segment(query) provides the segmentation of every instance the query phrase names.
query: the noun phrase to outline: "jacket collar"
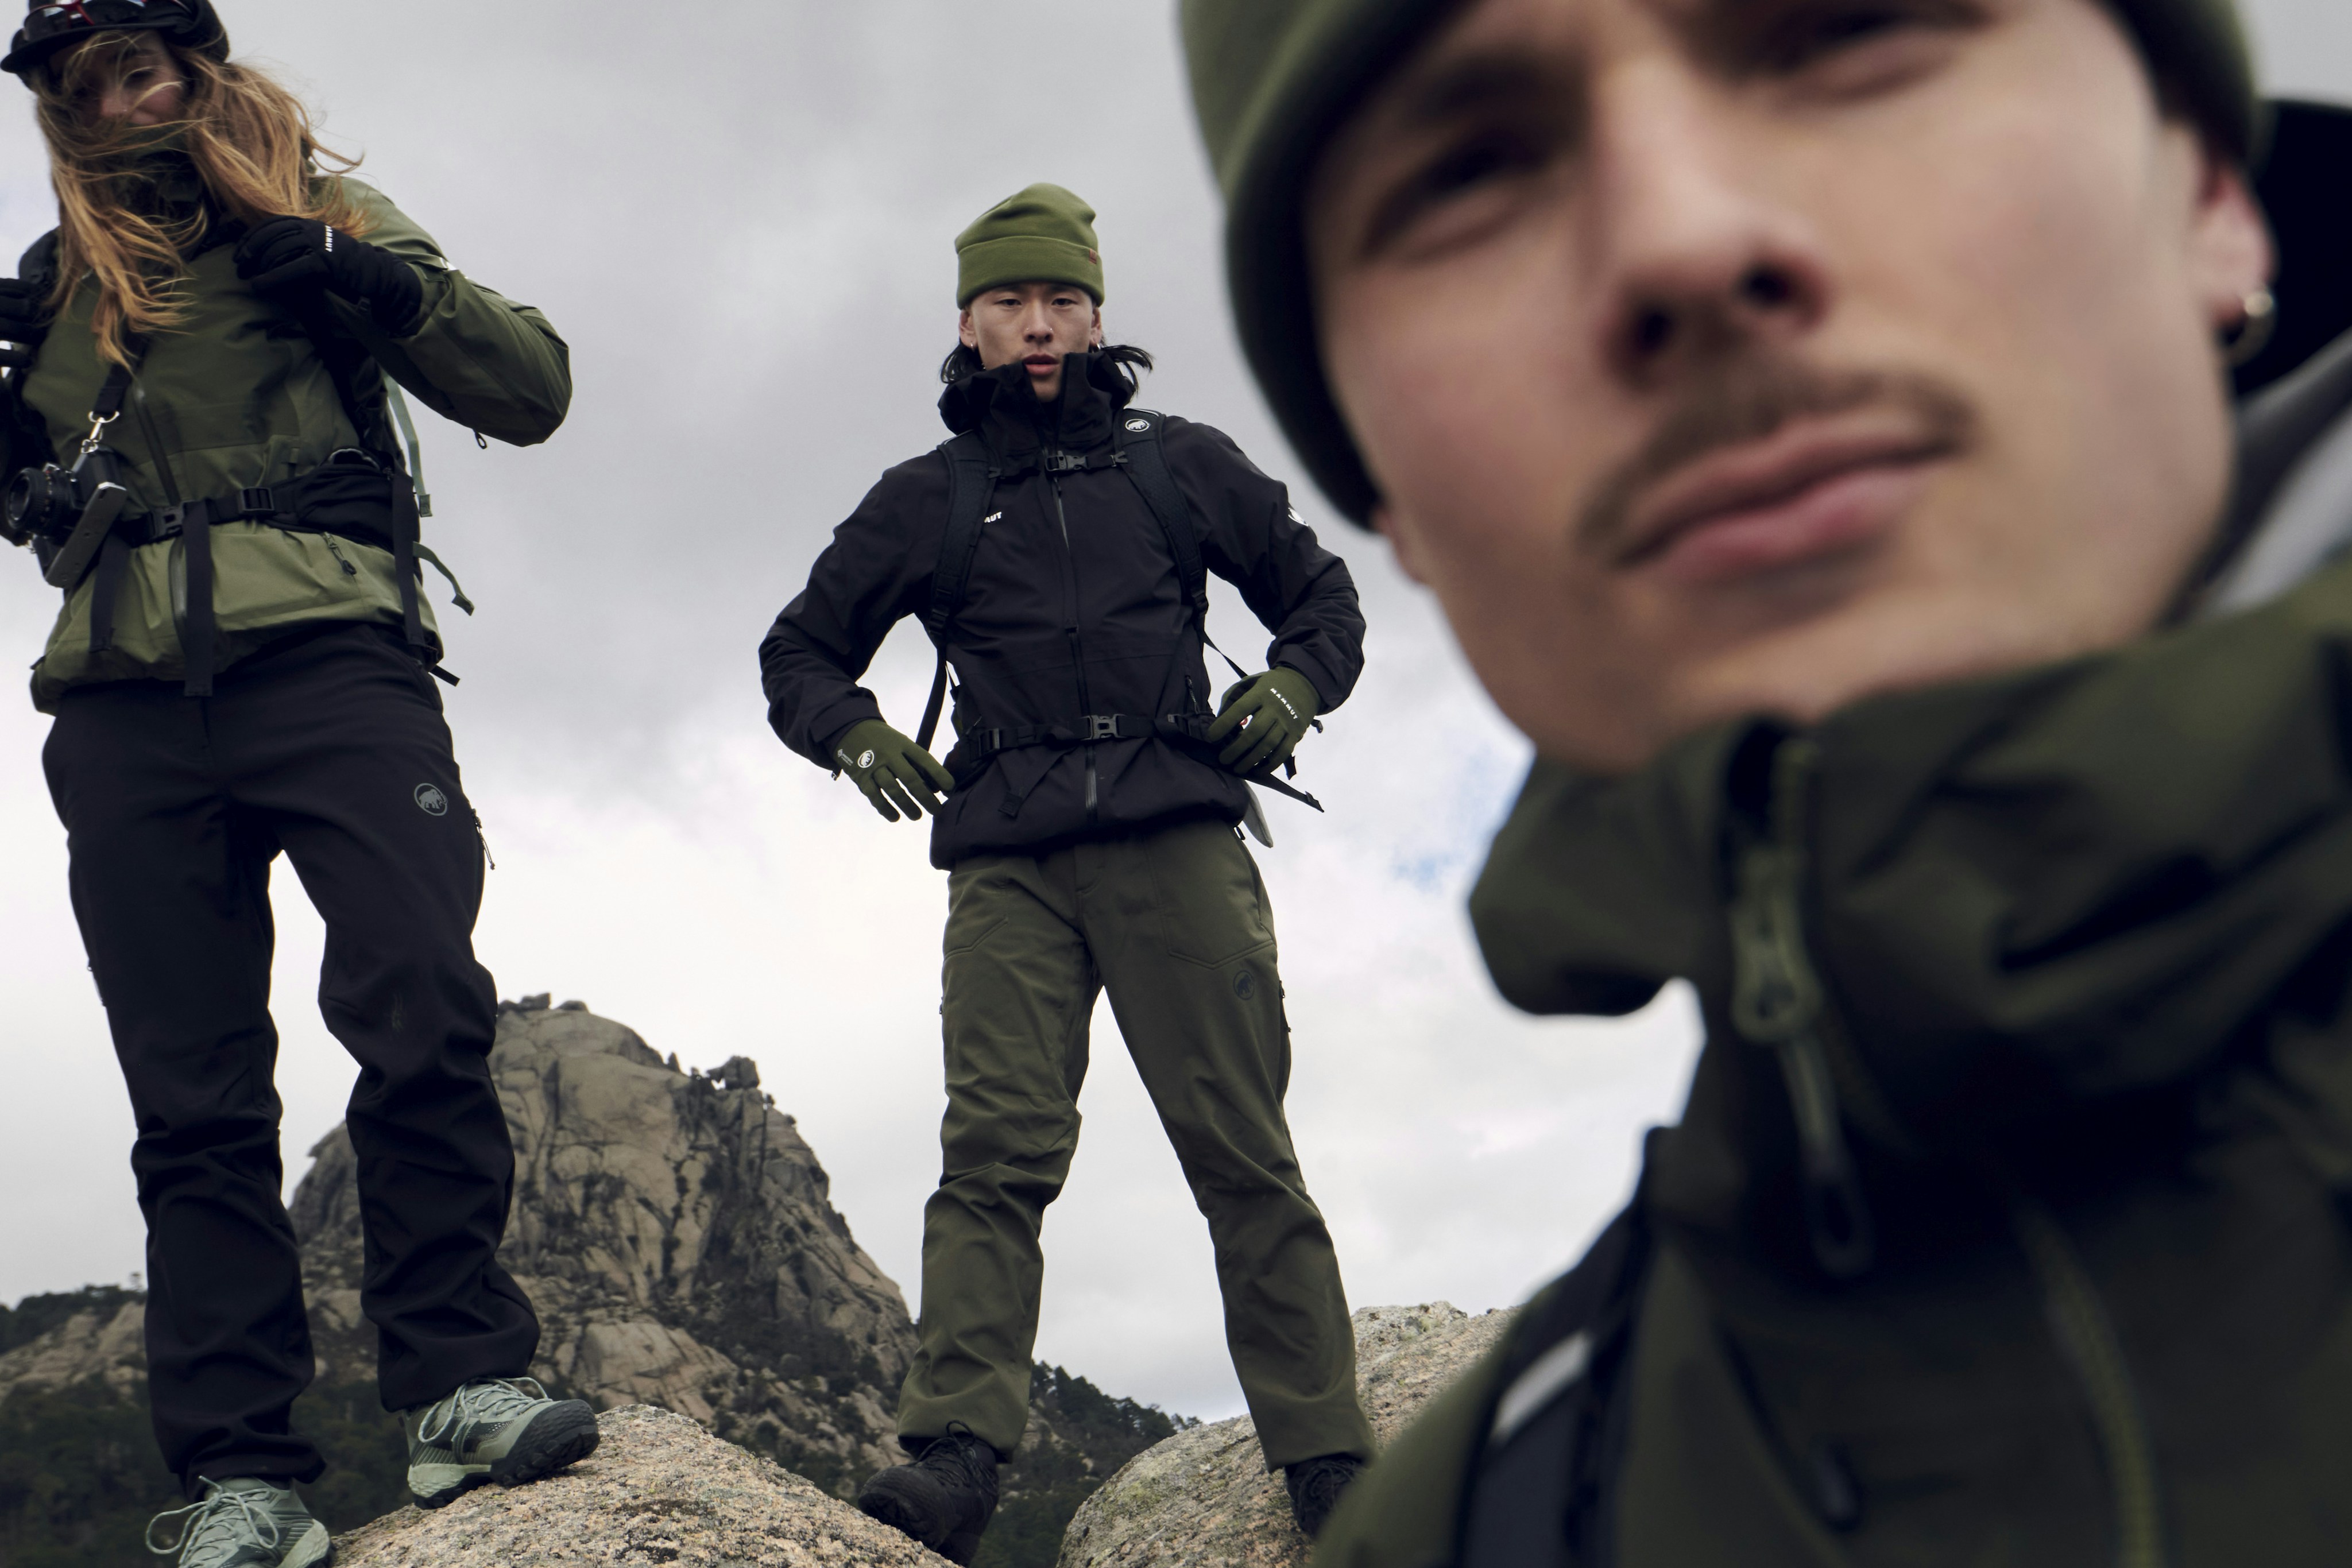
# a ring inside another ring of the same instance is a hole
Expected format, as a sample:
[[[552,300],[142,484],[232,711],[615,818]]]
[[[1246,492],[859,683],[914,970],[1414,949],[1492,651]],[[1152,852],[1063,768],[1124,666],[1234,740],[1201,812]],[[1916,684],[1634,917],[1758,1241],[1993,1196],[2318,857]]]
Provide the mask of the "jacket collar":
[[[2244,612],[2192,620],[2118,649],[2056,665],[1857,703],[1801,737],[1815,758],[1794,817],[1802,822],[1806,908],[1819,962],[1861,1036],[1901,1039],[1914,1058],[1944,1040],[1953,1061],[2028,1057],[2037,1062],[2191,1057],[2257,1009],[2352,911],[2352,775],[2340,767],[2338,663],[2352,645],[2352,564],[2322,557],[2300,581]],[[1691,737],[1633,776],[1600,780],[1538,760],[1471,898],[1473,920],[1489,968],[1507,998],[1535,1013],[1623,1013],[1643,1004],[1670,978],[1691,978],[1719,1021],[1732,989],[1736,857],[1772,812],[1751,761],[1789,733],[1768,721],[1741,721]],[[2340,423],[2277,403],[2247,412],[2252,431],[2300,422],[2306,447]],[[2309,396],[2346,418],[2347,378],[2333,353],[2315,364]],[[2296,465],[2258,451],[2249,455],[2283,474]]]
[[[1026,467],[1046,448],[1083,454],[1111,443],[1113,416],[1129,402],[1133,393],[1118,367],[1097,351],[1065,356],[1061,394],[1053,404],[1040,403],[1030,391],[1026,371],[1018,362],[979,372],[947,387],[939,402],[941,419],[957,435],[978,430],[992,452],[1011,468]]]

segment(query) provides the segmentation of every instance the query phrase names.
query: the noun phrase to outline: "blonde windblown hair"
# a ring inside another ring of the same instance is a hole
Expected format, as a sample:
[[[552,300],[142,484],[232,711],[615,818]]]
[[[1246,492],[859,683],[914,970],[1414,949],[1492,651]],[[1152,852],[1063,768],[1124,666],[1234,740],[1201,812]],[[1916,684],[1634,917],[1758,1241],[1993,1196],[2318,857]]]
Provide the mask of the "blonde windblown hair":
[[[173,329],[185,319],[184,259],[202,245],[216,222],[252,224],[279,216],[308,216],[361,236],[373,225],[339,178],[360,162],[322,147],[305,105],[263,70],[163,44],[186,82],[180,118],[146,128],[100,117],[96,104],[152,33],[106,33],[52,59],[32,76],[59,206],[58,275],[50,306],[60,309],[85,278],[95,278],[98,295],[90,326],[102,360],[128,364],[130,340]],[[184,154],[208,198],[188,210],[172,211],[157,183],[173,151]]]

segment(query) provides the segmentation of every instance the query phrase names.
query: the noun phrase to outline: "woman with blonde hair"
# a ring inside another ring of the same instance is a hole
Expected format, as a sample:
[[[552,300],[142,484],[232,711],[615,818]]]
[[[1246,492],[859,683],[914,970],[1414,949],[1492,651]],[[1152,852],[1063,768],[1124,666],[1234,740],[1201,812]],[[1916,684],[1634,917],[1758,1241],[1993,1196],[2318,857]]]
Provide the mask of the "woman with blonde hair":
[[[264,74],[234,60],[210,0],[37,0],[1,66],[31,88],[50,153],[60,220],[0,291],[8,375],[0,407],[6,536],[30,547],[65,603],[32,679],[35,706],[55,716],[44,764],[69,841],[71,897],[137,1117],[132,1163],[148,1229],[147,1346],[155,1433],[190,1501],[151,1527],[149,1545],[189,1568],[306,1568],[332,1555],[327,1533],[293,1491],[324,1468],[289,1415],[313,1368],[294,1237],[280,1199],[268,868],[282,849],[329,930],[320,995],[327,1025],[362,1067],[349,1111],[367,1245],[362,1306],[379,1330],[383,1402],[404,1416],[416,1500],[436,1507],[477,1484],[529,1482],[590,1452],[597,1434],[585,1405],[551,1400],[527,1376],[540,1332],[528,1299],[496,1260],[512,1190],[512,1149],[488,1070],[496,995],[471,946],[486,857],[440,710],[440,634],[419,591],[419,493],[392,433],[401,389],[480,434],[532,444],[556,430],[571,396],[566,348],[543,319],[452,271],[429,236],[320,145],[300,102]]]

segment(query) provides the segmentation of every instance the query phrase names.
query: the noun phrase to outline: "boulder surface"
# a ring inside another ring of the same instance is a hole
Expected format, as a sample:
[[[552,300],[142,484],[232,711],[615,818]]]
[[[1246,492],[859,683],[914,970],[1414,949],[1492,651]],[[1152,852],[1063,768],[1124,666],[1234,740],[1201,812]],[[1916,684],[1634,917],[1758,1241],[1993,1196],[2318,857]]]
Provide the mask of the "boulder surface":
[[[1181,1431],[1132,1459],[1078,1509],[1065,1539],[1059,1568],[1291,1568],[1307,1561],[1309,1542],[1296,1530],[1281,1475],[1268,1472],[1250,1417],[1243,1416]],[[1391,1440],[1427,1403],[1498,1342],[1511,1316],[1501,1311],[1473,1316],[1440,1301],[1421,1305],[1367,1308],[1355,1312],[1360,1394],[1381,1444]]]
[[[600,1416],[601,1446],[592,1458],[537,1484],[510,1490],[485,1487],[433,1513],[404,1508],[340,1539],[335,1554],[339,1568],[535,1568],[596,1563],[619,1568],[662,1564],[684,1568],[936,1568],[945,1561],[802,1479],[713,1436],[692,1419],[652,1406],[632,1405]]]

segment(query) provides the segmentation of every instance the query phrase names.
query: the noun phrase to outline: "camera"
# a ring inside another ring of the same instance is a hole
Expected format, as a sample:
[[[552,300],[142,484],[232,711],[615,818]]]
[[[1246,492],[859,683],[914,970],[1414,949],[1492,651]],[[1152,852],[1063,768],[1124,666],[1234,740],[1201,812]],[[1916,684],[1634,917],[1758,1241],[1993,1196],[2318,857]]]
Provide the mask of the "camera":
[[[76,584],[124,507],[129,493],[121,482],[124,465],[120,455],[108,446],[86,445],[70,470],[53,464],[20,470],[10,483],[0,508],[0,536],[14,545],[36,545],[51,584],[69,588]]]
[[[99,446],[85,452],[69,470],[54,463],[19,471],[10,484],[0,509],[0,538],[21,547],[41,538],[60,542],[69,537],[101,484],[121,484],[122,465],[119,454],[110,447]]]
[[[72,472],[53,464],[20,471],[10,484],[0,517],[0,536],[20,547],[37,538],[62,538],[69,534],[81,508]]]

